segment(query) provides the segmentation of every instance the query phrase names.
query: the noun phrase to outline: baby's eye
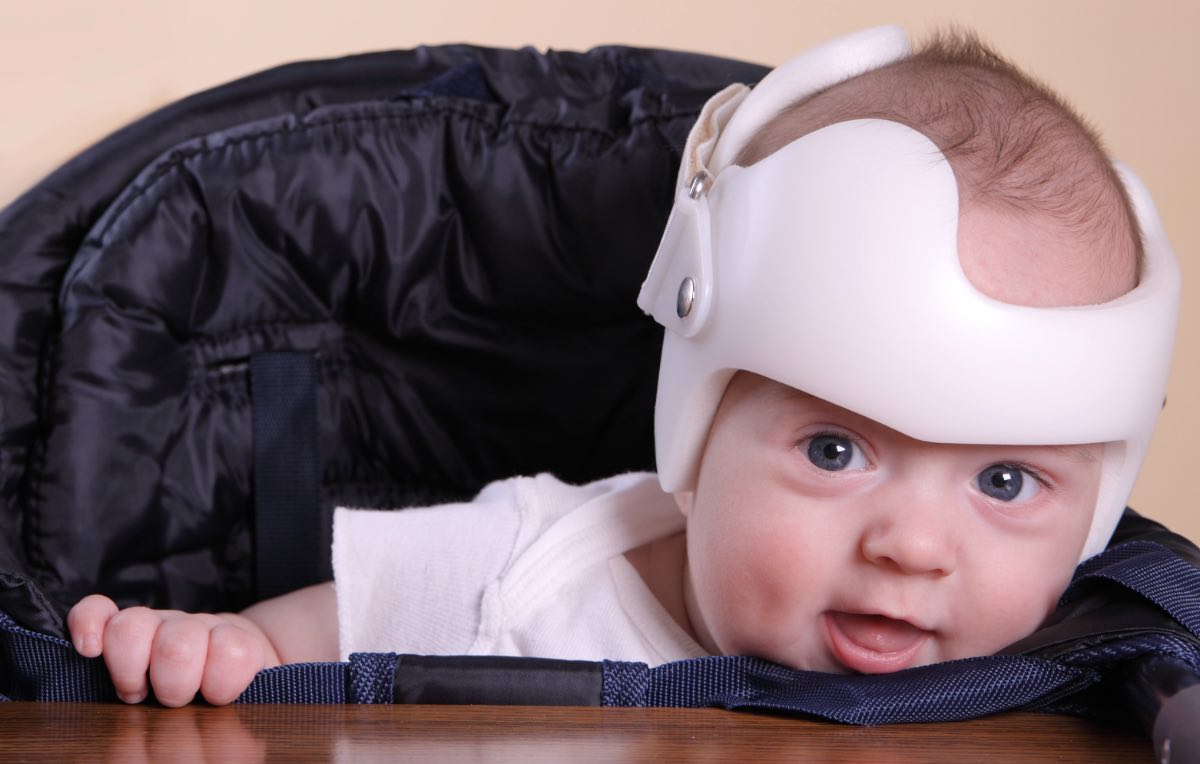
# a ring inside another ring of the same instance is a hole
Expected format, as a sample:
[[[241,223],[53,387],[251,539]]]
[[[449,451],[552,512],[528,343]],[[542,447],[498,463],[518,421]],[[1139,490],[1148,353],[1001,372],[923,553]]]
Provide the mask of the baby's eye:
[[[833,472],[848,470],[859,470],[867,467],[867,461],[861,450],[848,438],[839,435],[823,434],[810,439],[807,445],[807,454],[810,461],[820,469]]]
[[[988,467],[979,473],[977,480],[979,488],[984,494],[999,501],[1008,502],[1027,501],[1036,496],[1039,490],[1039,480],[1026,470],[1012,465],[997,464]]]

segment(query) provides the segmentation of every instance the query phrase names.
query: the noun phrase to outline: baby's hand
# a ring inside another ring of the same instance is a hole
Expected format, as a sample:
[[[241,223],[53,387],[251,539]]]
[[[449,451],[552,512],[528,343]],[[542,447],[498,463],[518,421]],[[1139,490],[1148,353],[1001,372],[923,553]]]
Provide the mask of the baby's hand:
[[[85,657],[103,656],[118,695],[126,703],[138,703],[146,698],[150,686],[160,703],[169,707],[183,706],[193,701],[198,691],[208,703],[220,705],[232,702],[245,690],[259,670],[280,664],[270,641],[253,622],[241,616],[200,614],[136,607],[119,610],[113,601],[103,595],[91,595],[81,600],[68,614],[67,623],[75,649]]]

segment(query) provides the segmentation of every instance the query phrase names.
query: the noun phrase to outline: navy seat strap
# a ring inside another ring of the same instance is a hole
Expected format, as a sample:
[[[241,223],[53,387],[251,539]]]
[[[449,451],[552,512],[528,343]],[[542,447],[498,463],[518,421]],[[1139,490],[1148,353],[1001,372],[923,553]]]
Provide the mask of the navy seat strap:
[[[799,713],[845,723],[870,724],[955,721],[1007,710],[1036,708],[1090,686],[1100,679],[1100,672],[1028,656],[988,656],[917,667],[892,674],[872,675],[840,675],[795,670],[756,658],[740,656],[719,656],[668,663],[652,669],[640,664],[605,662],[603,704],[619,706],[749,708]]]
[[[263,352],[250,358],[254,475],[254,543],[257,599],[265,599],[331,578],[329,522],[321,510],[316,397],[317,375],[315,356],[309,352]]]
[[[1194,636],[1200,639],[1200,570],[1159,544],[1149,541],[1131,541],[1114,547],[1084,563],[1078,569],[1071,585],[1061,599],[1069,603],[1087,580],[1104,579],[1121,585],[1154,603],[1187,629]]]
[[[5,612],[0,612],[0,696],[7,700],[61,702],[84,701],[116,701],[117,698],[102,659],[87,660],[78,655],[68,642],[60,638],[27,630],[17,624]]]

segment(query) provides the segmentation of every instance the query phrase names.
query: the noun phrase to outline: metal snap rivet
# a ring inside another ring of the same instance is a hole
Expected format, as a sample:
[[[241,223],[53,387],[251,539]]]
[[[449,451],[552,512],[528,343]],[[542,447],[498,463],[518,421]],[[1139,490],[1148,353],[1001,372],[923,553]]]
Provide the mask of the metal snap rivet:
[[[707,171],[700,170],[692,179],[689,189],[689,197],[692,199],[698,199],[707,189],[709,177]]]
[[[677,297],[677,316],[682,319],[687,317],[691,313],[695,298],[695,285],[694,280],[690,277],[685,277],[680,285]]]

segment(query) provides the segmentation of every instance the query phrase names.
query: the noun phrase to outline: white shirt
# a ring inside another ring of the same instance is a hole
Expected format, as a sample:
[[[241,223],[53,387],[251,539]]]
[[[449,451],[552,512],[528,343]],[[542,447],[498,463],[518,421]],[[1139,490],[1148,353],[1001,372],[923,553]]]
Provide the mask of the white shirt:
[[[671,496],[663,493],[654,474],[623,475],[581,486],[569,486],[548,475],[490,483],[472,502],[429,508],[382,511],[339,508],[335,513],[333,554],[341,660],[353,652],[391,652],[434,655],[508,655],[567,659],[640,661],[652,665],[708,654],[667,613],[623,554],[628,551],[683,530],[683,519]]]

